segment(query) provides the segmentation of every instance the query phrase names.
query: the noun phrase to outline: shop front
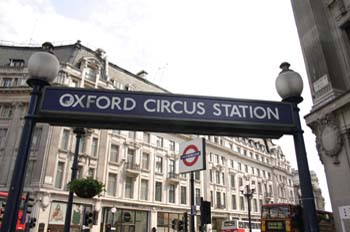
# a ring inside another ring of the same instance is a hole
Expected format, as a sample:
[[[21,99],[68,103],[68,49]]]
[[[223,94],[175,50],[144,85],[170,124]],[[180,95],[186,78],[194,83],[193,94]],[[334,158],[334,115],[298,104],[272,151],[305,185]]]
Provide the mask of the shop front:
[[[147,211],[125,209],[106,207],[103,210],[103,219],[101,223],[101,231],[106,232],[110,231],[123,232],[149,232],[149,212]]]

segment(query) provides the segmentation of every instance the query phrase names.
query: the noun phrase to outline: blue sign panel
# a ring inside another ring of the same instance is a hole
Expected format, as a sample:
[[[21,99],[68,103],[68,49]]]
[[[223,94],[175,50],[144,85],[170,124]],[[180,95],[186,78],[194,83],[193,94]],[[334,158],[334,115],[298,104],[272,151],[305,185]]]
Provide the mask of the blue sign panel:
[[[287,133],[295,127],[293,117],[291,104],[279,102],[247,100],[171,94],[106,90],[69,88],[51,87],[47,87],[44,92],[39,113],[48,117],[55,118],[58,124],[60,118],[62,122],[69,123],[69,120],[76,120],[92,119],[99,124],[104,121],[105,124],[112,123],[129,123],[141,124],[143,120],[149,124],[136,129],[152,130],[154,126],[163,128],[161,131],[166,131],[170,124],[178,124],[189,128],[193,127],[198,128],[202,126],[218,127],[233,126],[242,129],[246,128],[250,130],[256,129],[260,129],[264,131],[282,132]],[[94,122],[90,121],[92,127],[94,127]],[[104,128],[114,127],[105,125]],[[127,129],[134,129],[131,125]]]

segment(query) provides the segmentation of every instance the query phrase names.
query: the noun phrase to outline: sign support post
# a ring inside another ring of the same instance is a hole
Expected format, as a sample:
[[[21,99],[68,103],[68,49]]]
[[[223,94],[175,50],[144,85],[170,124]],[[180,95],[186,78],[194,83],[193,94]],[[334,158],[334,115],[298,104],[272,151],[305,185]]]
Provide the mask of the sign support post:
[[[196,209],[194,195],[194,174],[192,171],[190,174],[190,180],[191,196],[191,213],[190,228],[190,232],[195,232],[195,219]]]

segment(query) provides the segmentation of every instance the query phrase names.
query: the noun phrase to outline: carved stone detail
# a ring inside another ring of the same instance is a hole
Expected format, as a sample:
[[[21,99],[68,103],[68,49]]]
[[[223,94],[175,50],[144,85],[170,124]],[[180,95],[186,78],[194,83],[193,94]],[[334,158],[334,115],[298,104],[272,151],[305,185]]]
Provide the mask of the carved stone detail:
[[[343,145],[343,141],[339,127],[336,122],[335,116],[330,115],[326,115],[325,117],[317,121],[312,127],[313,131],[316,135],[316,147],[320,155],[321,162],[323,163],[323,160],[321,154],[323,154],[332,158],[334,164],[339,164],[339,160],[338,157]]]

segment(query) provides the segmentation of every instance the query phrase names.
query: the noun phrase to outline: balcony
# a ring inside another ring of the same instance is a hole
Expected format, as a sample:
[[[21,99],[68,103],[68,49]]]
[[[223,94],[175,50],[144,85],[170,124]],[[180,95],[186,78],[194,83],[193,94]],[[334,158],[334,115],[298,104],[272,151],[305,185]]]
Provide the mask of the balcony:
[[[216,207],[218,209],[225,209],[226,208],[224,204],[217,204]]]
[[[178,184],[180,181],[180,175],[178,173],[170,172],[169,172],[167,176],[167,181],[172,183],[174,184]]]
[[[139,175],[140,173],[140,165],[138,164],[126,162],[125,165],[126,172],[129,176],[133,176],[134,177]]]

